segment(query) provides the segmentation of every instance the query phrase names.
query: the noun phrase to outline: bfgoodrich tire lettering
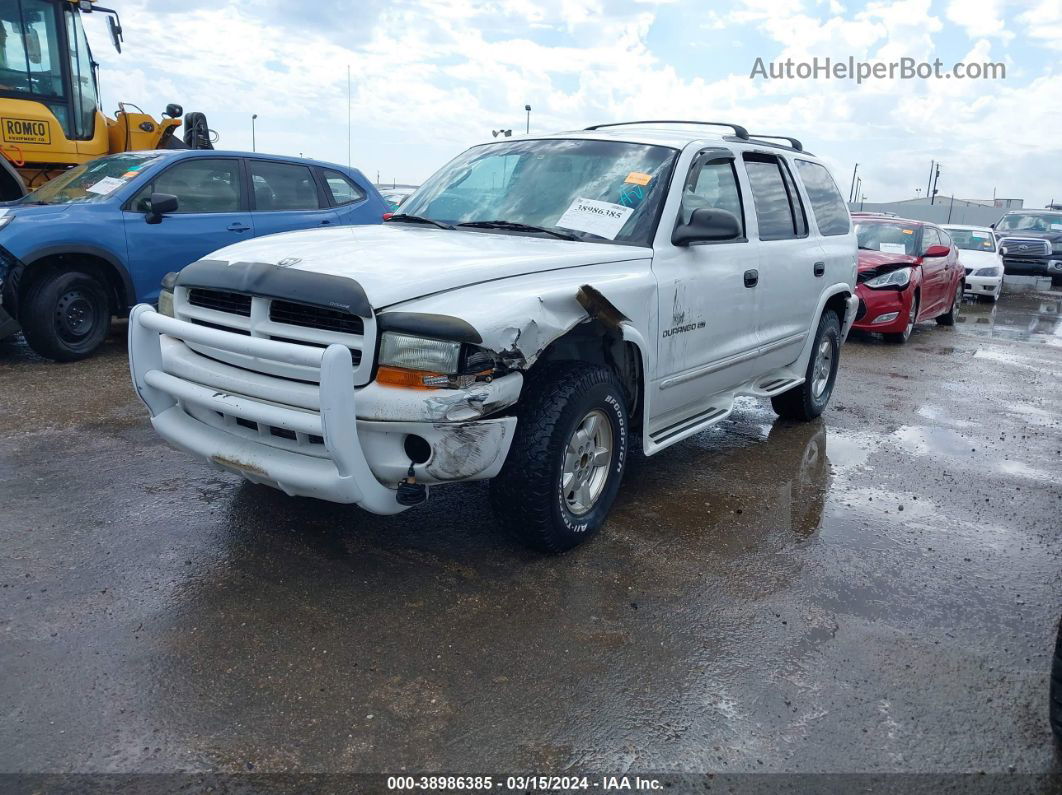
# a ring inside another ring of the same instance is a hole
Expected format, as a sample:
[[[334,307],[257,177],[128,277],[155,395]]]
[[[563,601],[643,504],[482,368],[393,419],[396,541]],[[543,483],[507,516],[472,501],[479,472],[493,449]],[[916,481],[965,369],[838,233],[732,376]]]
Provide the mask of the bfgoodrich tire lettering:
[[[503,469],[491,485],[491,497],[496,517],[525,543],[535,549],[556,553],[571,549],[593,535],[603,524],[618,491],[626,463],[629,427],[625,391],[608,368],[576,363],[557,364],[533,378],[517,406],[518,421],[514,440]],[[588,511],[576,514],[571,510],[563,482],[566,457],[574,434],[591,414],[608,425],[612,441],[606,481]]]

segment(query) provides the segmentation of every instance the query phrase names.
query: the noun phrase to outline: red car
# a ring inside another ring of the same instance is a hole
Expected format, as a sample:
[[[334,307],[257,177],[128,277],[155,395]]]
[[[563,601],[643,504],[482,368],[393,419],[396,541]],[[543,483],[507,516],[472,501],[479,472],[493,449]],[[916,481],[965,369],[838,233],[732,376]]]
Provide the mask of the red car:
[[[887,216],[853,214],[858,240],[858,281],[856,291],[860,301],[854,329],[883,333],[887,341],[906,343],[916,322],[934,319],[941,325],[953,325],[959,313],[963,293],[965,272],[959,261],[958,249],[944,230],[930,223]]]

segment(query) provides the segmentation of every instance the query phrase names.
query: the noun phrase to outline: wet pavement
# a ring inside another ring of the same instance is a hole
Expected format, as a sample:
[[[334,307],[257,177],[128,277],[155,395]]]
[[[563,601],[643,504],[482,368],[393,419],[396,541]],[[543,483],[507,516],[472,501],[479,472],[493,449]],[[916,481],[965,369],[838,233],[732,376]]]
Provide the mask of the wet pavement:
[[[429,503],[393,519],[283,495],[207,468],[158,442],[132,392],[120,335],[94,360],[67,366],[42,362],[19,343],[0,345],[0,771],[479,771],[557,773],[577,771],[968,771],[1046,773],[1062,771],[1047,725],[1047,667],[1061,607],[1062,341],[1059,294],[1021,294],[992,305],[965,303],[963,323],[951,330],[923,323],[903,348],[865,334],[845,345],[839,385],[822,421],[800,426],[778,422],[766,404],[745,400],[729,421],[650,459],[633,461],[608,526],[594,541],[560,558],[534,555],[496,531],[483,483],[436,489]]]

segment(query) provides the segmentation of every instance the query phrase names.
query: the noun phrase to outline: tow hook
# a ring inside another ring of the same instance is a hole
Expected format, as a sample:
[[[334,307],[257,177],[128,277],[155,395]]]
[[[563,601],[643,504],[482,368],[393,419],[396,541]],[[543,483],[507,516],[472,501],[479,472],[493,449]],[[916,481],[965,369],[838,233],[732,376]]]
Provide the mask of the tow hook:
[[[424,502],[427,498],[427,489],[425,485],[416,481],[413,465],[411,461],[406,478],[399,483],[396,495],[396,499],[399,504],[405,506],[413,506]]]

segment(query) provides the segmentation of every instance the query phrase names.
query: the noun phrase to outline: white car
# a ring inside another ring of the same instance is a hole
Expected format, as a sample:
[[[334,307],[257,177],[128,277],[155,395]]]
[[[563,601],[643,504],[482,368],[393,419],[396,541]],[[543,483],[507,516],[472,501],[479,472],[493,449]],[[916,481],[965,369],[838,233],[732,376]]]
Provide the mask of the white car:
[[[959,259],[965,270],[964,294],[984,297],[995,303],[1001,295],[1004,272],[1004,265],[993,230],[988,227],[961,225],[944,225],[943,228],[948,232],[959,251]]]
[[[395,514],[428,498],[430,489],[448,483],[491,478],[494,513],[530,545],[553,553],[573,547],[601,527],[619,489],[630,443],[650,456],[728,417],[739,394],[768,398],[781,416],[808,421],[822,413],[834,389],[841,347],[856,314],[856,239],[847,208],[827,168],[795,140],[752,136],[741,126],[706,123],[636,122],[532,138],[506,139],[471,148],[442,168],[387,223],[271,235],[225,248],[185,268],[173,281],[173,317],[142,304],[134,309],[129,323],[131,374],[158,433],[174,446],[285,493],[359,505],[378,514]]]

